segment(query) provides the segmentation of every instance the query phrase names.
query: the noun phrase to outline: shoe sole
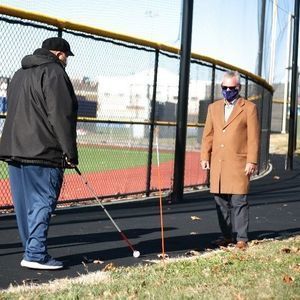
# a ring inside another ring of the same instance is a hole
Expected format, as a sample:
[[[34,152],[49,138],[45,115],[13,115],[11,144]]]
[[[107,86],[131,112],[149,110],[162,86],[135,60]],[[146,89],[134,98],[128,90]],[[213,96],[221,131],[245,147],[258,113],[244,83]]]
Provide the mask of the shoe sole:
[[[54,270],[61,269],[64,267],[62,266],[53,266],[42,264],[38,262],[34,262],[30,261],[22,260],[20,264],[23,268],[24,267],[32,269],[47,270]]]

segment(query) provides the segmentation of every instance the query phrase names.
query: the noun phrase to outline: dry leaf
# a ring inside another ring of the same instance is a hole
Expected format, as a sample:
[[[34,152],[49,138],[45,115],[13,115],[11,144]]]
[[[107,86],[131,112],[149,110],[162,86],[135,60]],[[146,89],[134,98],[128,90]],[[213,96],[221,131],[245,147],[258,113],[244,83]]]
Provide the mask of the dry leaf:
[[[227,246],[221,246],[218,248],[226,252],[231,252],[232,251],[232,247],[231,249],[229,245]]]
[[[205,248],[205,252],[212,252],[214,249],[209,248]]]
[[[239,300],[244,300],[245,298],[240,294],[235,295],[236,298],[234,299]]]
[[[103,270],[105,272],[106,271],[110,271],[115,269],[115,267],[113,263],[110,263],[106,265]]]
[[[164,259],[168,259],[169,258],[168,254],[164,253],[165,254],[161,253],[156,255],[159,257],[157,258]]]
[[[200,252],[195,250],[191,250],[187,252],[184,254],[187,256],[199,256],[200,254]]]
[[[37,278],[29,278],[31,279],[26,279],[22,280],[22,283],[25,285],[33,284],[34,283],[38,283],[39,281],[39,279]]]
[[[191,216],[191,219],[194,220],[201,220],[201,218],[197,216]]]
[[[103,264],[104,262],[100,260],[94,260],[93,263],[96,264]]]
[[[233,264],[233,260],[232,259],[224,258],[222,260],[222,265],[232,265]]]
[[[283,278],[283,282],[288,283],[288,284],[293,282],[294,280],[294,278],[288,275],[285,275]]]
[[[249,244],[247,245],[252,246],[256,245],[266,242],[263,240],[253,240],[247,243]]]

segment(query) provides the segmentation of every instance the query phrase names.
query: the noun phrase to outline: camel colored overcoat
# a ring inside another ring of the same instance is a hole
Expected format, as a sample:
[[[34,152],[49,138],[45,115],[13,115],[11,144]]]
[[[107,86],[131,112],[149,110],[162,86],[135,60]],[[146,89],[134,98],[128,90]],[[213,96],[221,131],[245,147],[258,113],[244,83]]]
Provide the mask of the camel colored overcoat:
[[[224,100],[220,100],[209,105],[207,117],[202,139],[201,152],[201,160],[206,160],[210,161],[210,192],[216,194],[247,194],[249,189],[249,176],[245,175],[245,167],[247,162],[252,163],[258,163],[258,159],[260,135],[259,123],[256,105],[249,101],[239,97],[227,122],[224,119]]]

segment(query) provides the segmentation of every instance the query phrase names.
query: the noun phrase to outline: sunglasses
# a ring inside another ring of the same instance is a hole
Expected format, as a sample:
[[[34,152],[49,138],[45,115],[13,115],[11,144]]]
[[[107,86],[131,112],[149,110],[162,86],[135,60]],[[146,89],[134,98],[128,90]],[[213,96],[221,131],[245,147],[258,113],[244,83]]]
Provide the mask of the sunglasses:
[[[237,88],[237,86],[221,86],[222,90],[228,90],[226,89],[233,90]]]

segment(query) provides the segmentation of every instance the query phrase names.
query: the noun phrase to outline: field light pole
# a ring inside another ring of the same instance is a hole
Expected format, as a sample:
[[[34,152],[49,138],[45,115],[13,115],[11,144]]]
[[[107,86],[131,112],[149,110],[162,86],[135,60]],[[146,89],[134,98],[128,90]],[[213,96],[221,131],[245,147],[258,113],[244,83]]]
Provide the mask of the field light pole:
[[[258,76],[262,77],[262,70],[263,60],[264,46],[264,42],[265,24],[266,0],[262,0],[261,3],[261,14],[259,34],[259,38],[258,57],[257,72]]]
[[[181,42],[180,70],[179,79],[179,90],[178,95],[177,116],[176,135],[175,148],[175,157],[173,179],[173,192],[171,196],[172,202],[176,202],[181,201],[183,197],[184,181],[185,159],[186,142],[187,120],[188,97],[189,89],[190,62],[191,50],[192,30],[193,8],[193,0],[183,0],[183,13],[182,17]]]
[[[270,60],[269,79],[269,84],[272,85],[274,80],[275,65],[276,45],[276,40],[277,20],[277,10],[278,12],[277,6],[278,0],[273,0],[273,6],[272,25],[271,38],[271,42],[270,49],[271,47]]]
[[[297,94],[298,96],[298,63],[299,31],[299,14],[300,2],[299,0],[295,0],[294,9],[294,23],[293,42],[292,65],[291,91],[290,111],[289,124],[288,147],[286,166],[286,170],[293,170],[293,159],[295,147],[296,124],[296,119],[297,115],[296,110],[298,103]]]

